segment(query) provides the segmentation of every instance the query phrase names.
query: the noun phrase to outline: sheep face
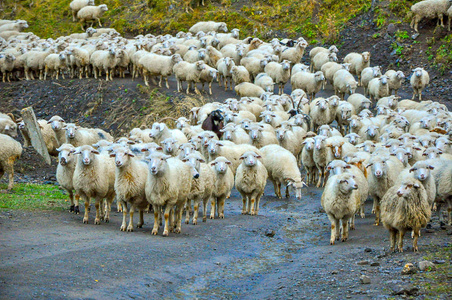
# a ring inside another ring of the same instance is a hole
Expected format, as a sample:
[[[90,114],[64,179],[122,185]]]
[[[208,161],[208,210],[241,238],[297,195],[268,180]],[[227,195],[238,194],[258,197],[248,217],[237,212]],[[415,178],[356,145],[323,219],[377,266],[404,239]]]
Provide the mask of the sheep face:
[[[398,71],[395,73],[395,77],[400,80],[404,79],[405,77],[404,73],[402,71]]]
[[[51,124],[51,126],[54,131],[58,131],[62,129],[65,125],[65,122],[61,117],[57,116],[53,116],[48,122],[48,124]]]
[[[402,144],[399,140],[390,140],[386,142],[385,146],[387,149],[388,147],[390,152],[394,152],[396,149],[402,146],[403,146],[403,142]]]
[[[394,149],[390,155],[393,156],[395,156],[403,165],[407,165],[408,164],[409,154],[406,150],[402,148],[397,148],[399,149]]]
[[[237,39],[239,36],[239,34],[240,30],[236,28],[235,28],[231,30],[231,35],[232,37]]]
[[[214,167],[214,171],[219,174],[224,174],[227,172],[228,166],[232,164],[230,161],[223,157],[219,157],[214,160],[214,161],[209,164]]]
[[[415,76],[419,78],[422,76],[423,70],[422,68],[417,68],[413,70],[414,73],[414,77]]]
[[[427,129],[431,129],[434,125],[433,122],[434,118],[429,116],[423,118],[418,122],[420,122],[421,128]]]
[[[358,185],[356,183],[355,176],[350,174],[344,173],[345,174],[341,174],[341,176],[338,176],[337,181],[337,183],[339,187],[339,191],[344,194],[348,194],[354,190],[358,189]]]
[[[149,134],[150,137],[153,138],[157,138],[161,136],[166,126],[164,123],[154,123]]]
[[[184,117],[181,117],[177,119],[176,124],[176,128],[180,130],[187,126],[189,124],[189,120],[188,119]]]
[[[407,133],[406,133],[402,135],[398,138],[402,143],[406,143],[413,140],[417,139],[414,135]],[[422,146],[422,143],[421,144]]]
[[[328,58],[330,62],[335,62],[337,61],[337,57],[336,53],[332,52],[328,54]]]
[[[91,6],[95,5],[94,2],[95,4],[94,0],[88,0],[88,5]]]
[[[358,134],[354,133],[350,133],[345,136],[345,138],[347,138],[349,143],[353,145],[357,145],[358,142],[360,137]]]
[[[430,171],[434,169],[435,168],[431,165],[426,163],[427,162],[420,161],[413,165],[413,167],[408,171],[415,173],[413,174],[416,179],[421,181],[425,181],[430,175]]]
[[[439,158],[439,154],[440,156],[443,152],[435,147],[429,147],[424,151],[422,155],[427,157],[427,159],[435,159]]]
[[[290,61],[286,60],[282,61],[284,62],[281,62],[282,69],[285,70],[289,70],[290,68]]]
[[[129,161],[130,157],[135,157],[135,156],[129,149],[124,147],[119,147],[121,148],[116,148],[113,153],[110,154],[110,157],[114,157],[115,159],[115,163],[116,167],[120,168],[127,165]]]
[[[341,99],[338,96],[334,95],[332,96],[327,99],[330,106],[330,107],[334,108],[338,106]]]
[[[330,176],[334,175],[338,175],[343,173],[348,169],[352,167],[345,162],[341,160],[333,160],[328,164],[327,169],[328,170],[330,171]]]
[[[328,107],[328,101],[325,99],[319,99],[321,100],[317,101],[316,105],[320,107],[318,108],[323,111],[327,109]]]
[[[445,137],[441,137],[437,139],[436,138],[435,145],[439,150],[444,151],[450,144],[449,140]]]
[[[319,71],[315,73],[314,76],[316,82],[323,82],[325,79],[324,75],[322,71]]]
[[[314,140],[314,145],[315,149],[320,150],[324,148],[325,148],[326,144],[325,139],[326,141],[326,137],[324,136],[318,135],[313,138]]]
[[[411,194],[412,193],[416,191],[414,190],[420,188],[420,184],[419,183],[416,179],[412,178],[406,178],[401,184],[399,187],[399,189],[397,191],[397,196],[400,197],[406,198],[410,198]]]
[[[362,54],[363,62],[367,63],[370,59],[370,55],[371,56],[369,52],[363,52]]]
[[[342,147],[344,143],[342,140],[341,142],[337,142],[326,145],[331,148],[334,156],[336,159],[340,159],[342,155]]]
[[[242,160],[244,165],[248,167],[253,167],[257,164],[258,160],[258,159],[262,158],[261,156],[252,151],[246,151],[240,158],[240,160]]]
[[[218,31],[217,29],[218,33],[220,31],[226,32],[228,31],[226,23],[222,22],[218,27]]]
[[[386,162],[390,158],[386,157],[376,156],[372,158],[371,162],[367,167],[371,166],[371,171],[376,178],[381,178],[387,174],[388,170],[388,166]]]
[[[350,119],[351,115],[352,110],[348,107],[341,107],[340,111],[341,117],[344,120]]]
[[[288,188],[295,192],[295,195],[297,200],[301,200],[301,191],[304,186],[307,186],[305,182],[301,181],[295,181],[295,180],[290,178],[286,178],[285,180]]]
[[[146,152],[146,154],[150,155],[150,154],[163,150],[163,148],[155,143],[153,142],[145,144],[142,148],[141,151],[142,152]]]
[[[276,116],[276,115],[269,111],[268,111],[261,113],[262,121],[263,121],[268,124],[271,124],[273,120]]]
[[[259,126],[253,126],[249,127],[249,135],[251,139],[251,140],[256,141],[254,140],[259,140],[262,136],[262,134],[263,128]]]
[[[318,135],[324,136],[328,137],[329,135],[329,131],[330,133],[331,129],[329,125],[323,125],[319,127],[318,131]]]
[[[57,150],[59,152],[58,159],[60,165],[65,166],[70,162],[72,161],[73,154],[72,156],[71,153],[73,153],[75,148],[72,145],[68,144],[64,144],[55,150]]]
[[[388,109],[390,108],[384,105],[378,105],[376,109],[376,115],[386,115],[388,114],[390,109]]]
[[[252,122],[250,119],[246,118],[244,119],[242,119],[241,124],[242,129],[247,130],[248,130]]]
[[[315,141],[313,138],[307,138],[302,144],[304,145],[304,149],[306,149],[308,151],[312,151],[314,149]]]
[[[6,124],[0,124],[0,126],[4,126],[3,129],[3,133],[10,136],[11,137],[17,137],[18,133],[17,132],[17,124],[12,121],[8,120],[5,121],[1,120],[0,121],[1,122]]]
[[[378,132],[379,126],[373,125],[369,125],[366,130],[367,134],[370,138],[375,138],[377,136]]]
[[[181,145],[180,144],[179,148],[181,151],[183,157],[187,157],[188,155],[196,150],[196,148],[193,144],[189,143],[185,143]]]
[[[103,12],[108,11],[108,9],[107,5],[103,4],[99,6],[100,11]]]
[[[368,153],[373,153],[375,150],[376,146],[373,141],[365,141],[358,147],[360,148],[364,149],[362,150]]]
[[[286,135],[286,134],[288,130],[287,128],[280,127],[274,132],[276,133],[276,137],[279,141],[283,141],[285,139]]]
[[[66,137],[69,139],[74,139],[75,137],[76,132],[78,129],[78,128],[75,124],[71,123],[69,123],[65,125],[63,129],[66,130]]]
[[[409,126],[410,124],[408,120],[404,117],[402,116],[396,116],[394,120],[390,123],[392,123],[398,127],[403,129]]]
[[[385,75],[382,75],[379,79],[382,86],[383,84],[383,86],[388,84],[388,77]]]
[[[153,153],[147,157],[148,163],[148,167],[151,175],[155,176],[162,175],[165,170],[167,166],[167,159],[171,157],[170,155],[166,155],[162,153],[156,152],[154,153]]]
[[[168,138],[161,142],[161,144],[163,147],[163,149],[166,154],[170,154],[174,152],[178,147],[177,141],[173,138]]]
[[[90,165],[94,160],[96,154],[97,156],[100,152],[93,148],[93,147],[89,145],[85,145],[76,148],[73,150],[73,154],[76,155],[80,155],[79,160],[86,166]]]

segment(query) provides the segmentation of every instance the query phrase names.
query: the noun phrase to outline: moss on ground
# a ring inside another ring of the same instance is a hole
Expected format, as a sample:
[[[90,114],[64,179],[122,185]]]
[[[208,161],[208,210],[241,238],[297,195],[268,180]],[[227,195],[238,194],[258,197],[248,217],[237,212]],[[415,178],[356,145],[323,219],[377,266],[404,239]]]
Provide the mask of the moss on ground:
[[[15,184],[12,191],[6,191],[7,184],[0,184],[0,209],[18,209],[33,210],[37,209],[44,210],[63,210],[69,206],[68,196],[60,190],[57,186],[53,185],[23,184]]]

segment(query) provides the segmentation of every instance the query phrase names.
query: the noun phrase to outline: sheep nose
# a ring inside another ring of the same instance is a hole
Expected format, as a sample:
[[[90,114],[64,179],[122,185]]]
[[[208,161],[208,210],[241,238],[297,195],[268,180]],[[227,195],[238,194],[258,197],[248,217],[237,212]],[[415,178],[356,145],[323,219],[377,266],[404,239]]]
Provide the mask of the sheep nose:
[[[65,158],[61,158],[60,160],[60,164],[63,165],[67,164],[66,163],[66,159]]]
[[[358,186],[355,184],[353,187],[353,189],[358,189]]]
[[[397,192],[398,197],[401,197],[403,195],[402,192],[398,191]]]
[[[425,179],[425,175],[423,174],[421,174],[420,177],[420,179],[424,180]]]
[[[121,165],[121,162],[120,161],[116,161],[116,165],[119,166]]]
[[[376,177],[381,177],[382,173],[381,171],[376,171],[375,173]]]
[[[90,160],[88,159],[84,159],[83,162],[85,164],[89,164]]]
[[[195,179],[199,178],[199,174],[195,174],[194,177]]]

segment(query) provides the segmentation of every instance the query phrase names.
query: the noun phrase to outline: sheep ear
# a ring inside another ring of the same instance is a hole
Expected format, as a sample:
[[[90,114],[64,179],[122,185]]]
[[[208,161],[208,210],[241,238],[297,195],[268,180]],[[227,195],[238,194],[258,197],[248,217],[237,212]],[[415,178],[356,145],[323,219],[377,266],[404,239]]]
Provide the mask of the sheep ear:
[[[416,183],[412,185],[416,188],[419,188],[421,186],[417,183]]]
[[[431,170],[433,170],[435,168],[431,165],[430,164],[427,168]]]
[[[231,161],[227,160],[224,162],[229,165],[233,164],[232,163]]]
[[[130,153],[128,153],[126,154],[130,157],[135,157],[135,155]]]
[[[372,163],[368,164],[367,163],[366,168],[373,166],[372,165],[374,164]]]
[[[205,163],[205,160],[201,158],[200,158],[197,160],[201,163]]]
[[[424,153],[421,155],[426,156],[427,156],[427,153]]]
[[[184,158],[180,160],[183,162],[187,162],[189,160],[185,158]]]
[[[352,168],[350,167],[352,166],[347,164],[345,168],[348,169]]]
[[[209,164],[211,165],[212,166],[213,166],[217,163],[215,161]]]
[[[91,150],[91,154],[92,153],[97,155],[101,153],[100,152],[96,150]]]
[[[246,158],[245,156],[242,156],[238,159],[242,160]]]
[[[171,155],[165,155],[162,157],[165,161],[166,160],[172,157]]]
[[[415,168],[411,168],[409,171],[410,174],[412,172],[418,169]]]
[[[116,157],[116,154],[114,153],[112,153],[108,156],[112,157]]]
[[[143,148],[142,147],[141,152],[145,152],[149,150],[148,148]]]
[[[255,157],[259,159],[263,157],[262,156],[258,154],[255,156]]]
[[[340,180],[339,183],[347,183],[348,185],[348,181],[344,179],[342,180]]]
[[[156,147],[156,150],[162,150],[164,149],[160,146]]]

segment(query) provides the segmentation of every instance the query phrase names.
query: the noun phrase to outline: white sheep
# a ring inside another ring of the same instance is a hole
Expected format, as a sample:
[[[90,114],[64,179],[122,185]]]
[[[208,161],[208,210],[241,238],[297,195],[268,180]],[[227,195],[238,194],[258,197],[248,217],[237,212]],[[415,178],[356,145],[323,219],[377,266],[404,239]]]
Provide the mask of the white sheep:
[[[261,87],[255,84],[247,82],[243,82],[242,84],[236,85],[234,89],[236,93],[239,97],[257,97],[257,98],[261,97],[261,95],[265,93],[265,90]]]
[[[189,32],[193,34],[195,34],[201,31],[206,32],[212,31],[219,32],[226,32],[228,31],[226,23],[222,22],[206,21],[202,21],[204,22],[199,22],[190,27]]]
[[[100,140],[104,139],[113,142],[113,137],[106,132],[100,129],[83,128],[76,125],[72,123],[66,123],[63,128],[66,132],[66,143],[72,144],[75,147],[86,145],[90,145],[94,144]]]
[[[331,223],[331,232],[330,245],[334,245],[336,239],[339,239],[339,235],[341,234],[341,241],[344,242],[348,239],[349,221],[359,209],[361,205],[361,196],[353,174],[346,173],[335,175],[330,177],[327,182],[321,198],[321,204],[325,211]]]
[[[164,207],[164,225],[163,236],[168,236],[170,229],[170,214],[175,213],[175,233],[181,233],[181,222],[183,210],[190,192],[193,177],[189,166],[177,158],[173,158],[162,153],[155,152],[147,157],[149,171],[145,189],[146,197],[147,201],[153,205],[154,213],[154,225],[151,234],[158,235],[159,223],[163,207]],[[175,206],[175,212],[172,211]]]
[[[250,140],[251,145],[252,145],[259,149],[267,145],[274,144],[278,144],[278,141],[275,135],[275,133],[270,133],[272,132],[265,131],[263,127],[259,125],[250,125],[247,129],[249,134]]]
[[[265,59],[260,59],[253,57],[245,57],[241,59],[240,64],[245,67],[248,71],[250,75],[250,79],[256,81],[258,74],[263,73],[264,71],[265,66],[268,64],[269,60],[264,58]]]
[[[388,76],[389,80],[389,94],[391,95],[394,90],[395,97],[396,96],[397,96],[398,91],[400,88],[402,84],[402,82],[405,78],[405,76],[403,72],[402,71],[388,70],[384,75]]]
[[[201,72],[199,78],[199,80],[202,85],[202,89],[204,92],[204,84],[207,83],[209,87],[209,94],[212,95],[212,85],[213,81],[217,79],[218,73],[218,72],[216,69],[209,66],[205,66],[205,67]]]
[[[301,41],[296,44],[296,46],[291,48],[287,48],[281,52],[280,58],[280,62],[284,61],[285,60],[290,61],[292,65],[299,63],[300,63],[301,59],[308,44],[306,41]]]
[[[259,73],[255,78],[254,84],[261,87],[263,89],[267,92],[273,92],[274,90],[274,84],[275,84],[273,80],[270,76],[265,73]]]
[[[345,135],[349,130],[350,120],[351,116],[355,114],[356,113],[355,108],[351,103],[345,101],[341,101],[338,106],[337,110],[336,111],[336,120],[338,125],[341,130],[343,135]]]
[[[332,52],[320,52],[314,56],[311,62],[311,71],[320,71],[323,65],[329,62],[335,62],[337,61],[337,57],[336,53]]]
[[[338,70],[344,69],[348,71],[349,69],[350,64],[347,63],[339,64],[335,62],[328,62],[321,66],[321,70],[324,74],[325,78],[323,89],[325,87],[325,83],[328,82],[333,85],[333,81],[334,75]]]
[[[233,59],[229,57],[225,57],[218,60],[217,64],[217,68],[219,72],[219,85],[221,86],[222,79],[225,87],[225,90],[227,90],[228,82],[229,80],[229,84],[231,91],[232,89],[232,69],[235,65],[235,63]]]
[[[290,77],[290,62],[286,60],[285,60],[280,63],[272,62],[270,62],[265,66],[264,71],[272,78],[276,85],[277,84],[278,84],[279,90],[279,94],[282,94],[284,89],[285,84],[289,81]]]
[[[333,160],[333,155],[332,151],[330,147],[328,147],[327,141],[327,137],[320,135],[314,137],[314,146],[313,157],[318,173],[318,179],[316,187],[320,188],[322,181],[323,177],[323,187],[326,182],[327,169],[326,168],[329,163]]]
[[[8,135],[14,138],[18,136],[17,129],[17,125],[15,121],[14,115],[10,113],[6,114],[0,113],[0,133]]]
[[[301,156],[300,156],[303,146],[302,142],[306,134],[305,130],[301,129],[302,133],[298,135],[292,131],[291,127],[287,126],[281,126],[275,130],[276,136],[280,146],[290,151],[297,159],[298,164],[300,164]],[[298,138],[301,134],[302,138]]]
[[[420,229],[426,226],[431,216],[431,211],[426,191],[423,185],[414,178],[408,177],[403,179],[400,185],[396,185],[388,189],[381,201],[381,219],[384,226],[390,231],[390,250],[393,251],[395,250],[396,241],[398,240],[398,248],[399,252],[403,252],[403,238],[406,231],[413,230],[413,251],[417,253],[418,249],[417,243],[420,235]]]
[[[111,205],[115,196],[114,184],[115,180],[114,162],[109,158],[107,153],[101,153],[89,145],[83,145],[74,149],[73,155],[78,155],[73,177],[73,185],[76,192],[84,202],[85,208],[83,223],[88,223],[89,213],[89,205],[91,197],[95,199],[96,216],[94,224],[98,225],[104,214],[104,209],[103,200],[105,197],[106,201],[105,222],[109,222],[109,217]]]
[[[375,78],[371,80],[370,81],[368,85],[368,92],[370,100],[374,100],[378,101],[380,98],[389,96],[389,83],[388,78],[386,75],[382,75],[381,77]]]
[[[350,73],[351,73],[358,76],[358,85],[361,85],[361,73],[363,69],[370,66],[370,56],[371,56],[369,52],[357,53],[353,52],[348,54],[347,54],[344,59],[344,63],[350,63]]]
[[[318,71],[315,73],[299,72],[291,76],[291,84],[293,89],[301,89],[306,92],[312,101],[315,96],[315,94],[319,92],[325,79],[324,75],[322,71]]]
[[[413,15],[410,25],[411,28],[418,32],[418,23],[424,18],[433,19],[438,17],[438,22],[437,24],[441,23],[441,26],[444,27],[443,20],[443,14],[447,14],[448,8],[450,8],[450,0],[425,0],[417,3],[411,6],[411,11]]]
[[[136,228],[141,228],[144,223],[143,214],[149,204],[146,199],[145,190],[148,174],[148,168],[147,164],[136,157],[131,150],[125,147],[118,147],[111,152],[110,157],[115,157],[115,165],[116,167],[114,188],[118,203],[120,203],[122,207],[123,218],[120,231],[126,231],[131,232],[134,228],[133,216],[136,209],[138,209],[140,214],[140,220]],[[126,224],[127,208],[127,203],[130,203],[129,216],[129,225]]]
[[[138,63],[143,67],[143,74],[145,81],[145,85],[149,86],[147,79],[147,76],[160,76],[159,87],[163,86],[162,85],[162,79],[165,78],[166,86],[169,90],[168,78],[173,72],[173,68],[177,63],[183,61],[179,54],[175,54],[171,56],[154,55],[148,56],[144,56],[140,59]]]
[[[246,151],[240,158],[242,162],[237,169],[235,179],[235,184],[236,188],[242,196],[243,205],[242,214],[246,214],[257,215],[259,211],[259,205],[261,196],[264,194],[264,190],[267,180],[268,175],[265,166],[258,160],[262,158],[262,156],[252,151]]]
[[[320,98],[316,98],[311,102],[310,106],[311,128],[313,131],[317,131],[317,128],[322,125],[326,124],[329,122],[331,113],[329,104],[328,99]]]
[[[344,69],[343,69],[336,71],[333,77],[333,85],[335,92],[336,96],[337,95],[343,100],[346,94],[352,95],[355,91],[358,85],[353,76],[350,72]]]
[[[20,158],[22,152],[22,148],[21,144],[8,135],[0,133],[0,180],[3,176],[4,172],[7,172],[9,175],[9,180],[7,189],[10,190],[13,188],[14,182],[14,164],[15,160]]]
[[[243,82],[250,82],[250,75],[247,69],[243,66],[234,66],[231,68],[232,80],[236,86],[238,84],[239,84]]]
[[[15,55],[9,54],[5,54],[7,55],[0,55],[0,71],[2,74],[2,79],[4,83],[7,79],[10,83],[10,80],[11,76],[14,69],[14,63],[16,59]]]
[[[160,142],[160,145],[161,143],[163,149],[163,153],[167,155],[171,155],[172,157],[179,156],[179,144],[177,140],[171,137],[169,138],[167,138]]]
[[[369,82],[373,79],[382,76],[381,70],[380,66],[376,66],[372,67],[368,67],[363,69],[361,73],[361,83],[364,88],[364,91],[365,95],[368,95],[368,90],[367,90]]]
[[[313,156],[315,140],[312,138],[307,138],[302,142],[303,148],[301,154],[301,162],[307,174],[306,176],[306,180],[307,184],[314,184],[315,182],[317,170]]]
[[[64,74],[64,72],[67,67],[67,62],[65,53],[61,52],[63,53],[55,54],[51,54],[46,57],[44,61],[45,65],[44,80],[46,80],[47,74],[51,72],[52,77],[54,77],[57,81],[60,71],[63,79],[65,79]]]
[[[434,160],[427,160],[434,168],[431,173],[435,180],[436,190],[436,196],[435,200],[440,217],[440,221],[442,221],[441,207],[442,203],[447,205],[448,217],[448,224],[452,226],[452,199],[451,201],[452,187],[451,181],[452,175],[452,160],[436,159]]]
[[[154,142],[159,143],[163,141],[168,138],[173,138],[180,144],[187,143],[188,141],[187,137],[178,129],[169,129],[165,123],[154,123],[150,131],[149,136],[154,139]]]
[[[414,100],[416,95],[419,95],[419,101],[423,100],[422,99],[422,92],[429,83],[430,80],[428,72],[426,71],[422,68],[417,68],[413,70],[413,74],[410,79],[410,83],[413,89],[413,95],[412,100]]]
[[[73,0],[69,5],[72,12],[73,22],[76,22],[76,16],[79,10],[84,7],[87,6],[94,6],[94,0]]]
[[[302,181],[296,158],[291,152],[278,145],[267,145],[259,150],[262,154],[262,161],[268,173],[268,178],[273,183],[276,196],[281,199],[282,198],[281,191],[281,185],[286,185],[285,195],[287,199],[289,196],[289,188],[293,189],[298,200],[301,200],[301,190],[303,186],[306,186],[306,183]]]
[[[81,23],[82,30],[84,30],[84,28],[83,24],[87,22],[87,21],[91,21],[91,25],[92,24],[97,20],[101,28],[102,26],[100,19],[104,13],[105,11],[109,11],[107,5],[103,4],[102,4],[98,6],[86,6],[82,8],[78,11],[77,16],[79,19]]]
[[[182,84],[183,81],[187,81],[187,88],[186,93],[189,94],[190,85],[194,85],[194,87],[196,94],[200,94],[196,84],[199,82],[199,78],[202,70],[205,69],[205,64],[202,60],[195,63],[190,63],[181,61],[174,65],[173,70],[176,78],[177,84],[177,91],[180,92],[183,87]]]
[[[325,52],[329,53],[331,52],[338,53],[338,50],[336,46],[334,44],[327,49],[323,47],[314,47],[314,48],[310,50],[309,54],[311,61],[318,53]]]
[[[16,20],[16,21],[11,23],[5,24],[0,26],[0,32],[13,31],[21,32],[23,29],[28,28],[28,24],[26,21],[22,20]]]
[[[354,106],[356,115],[357,114],[359,113],[363,110],[366,109],[370,109],[370,107],[372,102],[367,98],[363,95],[358,93],[353,93],[355,94],[351,94],[347,99],[347,102],[351,103]]]
[[[211,166],[215,174],[214,179],[215,184],[214,185],[211,202],[211,210],[210,219],[215,219],[215,212],[217,212],[219,218],[224,218],[224,209],[225,199],[230,196],[231,191],[234,185],[234,175],[229,167],[232,163],[224,157],[220,156],[213,161],[209,163]]]
[[[118,61],[118,53],[115,48],[111,48],[107,50],[98,50],[92,53],[90,57],[90,64],[92,65],[94,77],[97,79],[101,74],[104,70],[106,74],[106,81],[113,80],[113,71]]]
[[[71,63],[75,65],[78,69],[79,75],[79,79],[82,79],[83,75],[84,72],[87,79],[89,75],[89,73],[90,55],[88,51],[84,49],[76,47],[68,49],[70,56]]]

